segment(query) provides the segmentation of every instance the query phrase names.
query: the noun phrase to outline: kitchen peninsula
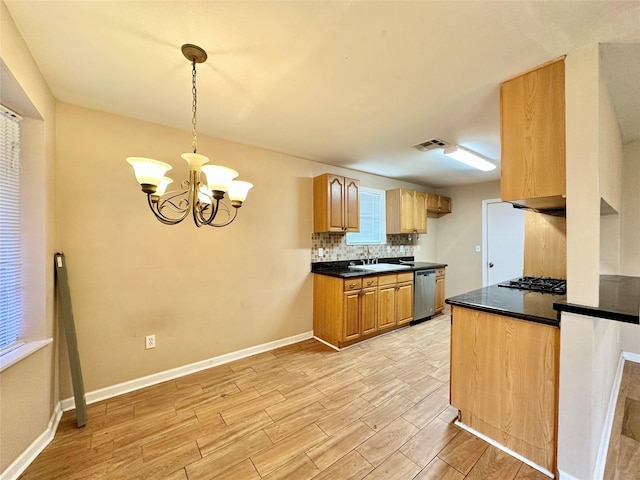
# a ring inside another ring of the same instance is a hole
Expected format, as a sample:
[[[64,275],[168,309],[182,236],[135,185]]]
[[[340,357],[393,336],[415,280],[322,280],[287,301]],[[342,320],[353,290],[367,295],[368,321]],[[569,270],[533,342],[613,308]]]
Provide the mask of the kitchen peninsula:
[[[538,466],[541,471],[551,476],[556,469],[557,419],[560,335],[558,312],[553,309],[554,302],[566,298],[562,295],[514,289],[494,285],[446,299],[452,307],[450,404],[459,410],[459,425],[477,434],[481,434]]]

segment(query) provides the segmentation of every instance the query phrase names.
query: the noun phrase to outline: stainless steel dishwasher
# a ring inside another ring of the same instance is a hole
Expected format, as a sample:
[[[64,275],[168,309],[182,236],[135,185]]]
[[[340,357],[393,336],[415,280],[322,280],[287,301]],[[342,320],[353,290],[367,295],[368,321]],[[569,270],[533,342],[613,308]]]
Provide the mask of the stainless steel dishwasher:
[[[434,315],[435,305],[436,269],[427,269],[425,270],[419,270],[415,271],[414,278],[414,320],[410,323],[414,324],[426,319]]]

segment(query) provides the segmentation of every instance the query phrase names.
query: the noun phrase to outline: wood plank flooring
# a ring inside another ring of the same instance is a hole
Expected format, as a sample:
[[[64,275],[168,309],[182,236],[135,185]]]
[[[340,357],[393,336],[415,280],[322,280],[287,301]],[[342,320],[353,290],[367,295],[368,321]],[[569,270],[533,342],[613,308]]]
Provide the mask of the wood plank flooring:
[[[444,314],[436,319],[391,333],[337,352],[312,339],[89,405],[87,427],[76,429],[73,412],[65,413],[53,441],[25,471],[21,479],[86,479],[251,480],[255,479],[322,480],[396,480],[450,480],[471,479],[512,480],[544,480],[545,476],[453,425],[457,411],[448,405],[450,317]]]
[[[640,363],[626,361],[624,366],[623,373],[616,406],[604,476],[604,480],[638,480],[640,476]]]

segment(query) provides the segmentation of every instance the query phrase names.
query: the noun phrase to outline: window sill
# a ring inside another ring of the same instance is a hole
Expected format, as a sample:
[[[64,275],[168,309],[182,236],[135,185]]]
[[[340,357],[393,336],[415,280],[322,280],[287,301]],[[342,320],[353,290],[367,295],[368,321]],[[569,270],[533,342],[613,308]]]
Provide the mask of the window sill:
[[[27,342],[23,345],[0,356],[0,373],[25,358],[39,350],[52,342],[54,338],[47,338],[49,339]]]

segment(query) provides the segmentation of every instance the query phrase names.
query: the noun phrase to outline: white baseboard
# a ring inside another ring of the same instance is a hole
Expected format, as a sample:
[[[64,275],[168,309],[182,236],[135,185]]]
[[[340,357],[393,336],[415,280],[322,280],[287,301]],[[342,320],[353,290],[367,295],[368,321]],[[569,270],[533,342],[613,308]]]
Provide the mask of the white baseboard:
[[[62,410],[59,402],[54,409],[46,430],[13,462],[9,467],[0,474],[0,480],[13,480],[17,479],[54,438],[58,425],[62,415]]]
[[[454,424],[459,427],[467,431],[473,435],[483,440],[513,457],[526,464],[550,478],[555,478],[555,475],[551,472],[543,467],[538,465],[530,460],[515,452],[502,444],[479,432],[459,421],[455,421]]]
[[[631,361],[636,363],[640,363],[640,353],[624,352],[622,352],[622,355],[625,360]]]
[[[623,351],[620,356],[610,395],[610,398],[606,414],[600,442],[595,463],[593,478],[595,480],[603,479],[608,449],[611,436],[614,417],[625,361],[625,356]]]
[[[187,375],[209,368],[220,365],[302,341],[313,337],[312,331],[233,352],[169,370],[161,372],[90,392],[85,394],[85,402],[89,404],[160,383]],[[61,401],[62,412],[75,409],[75,402],[73,397]]]
[[[578,478],[566,473],[561,470],[559,470],[558,473],[558,480],[580,480]]]
[[[320,338],[316,336],[313,336],[314,339],[333,349],[337,351],[340,351],[341,349],[335,346]]]

